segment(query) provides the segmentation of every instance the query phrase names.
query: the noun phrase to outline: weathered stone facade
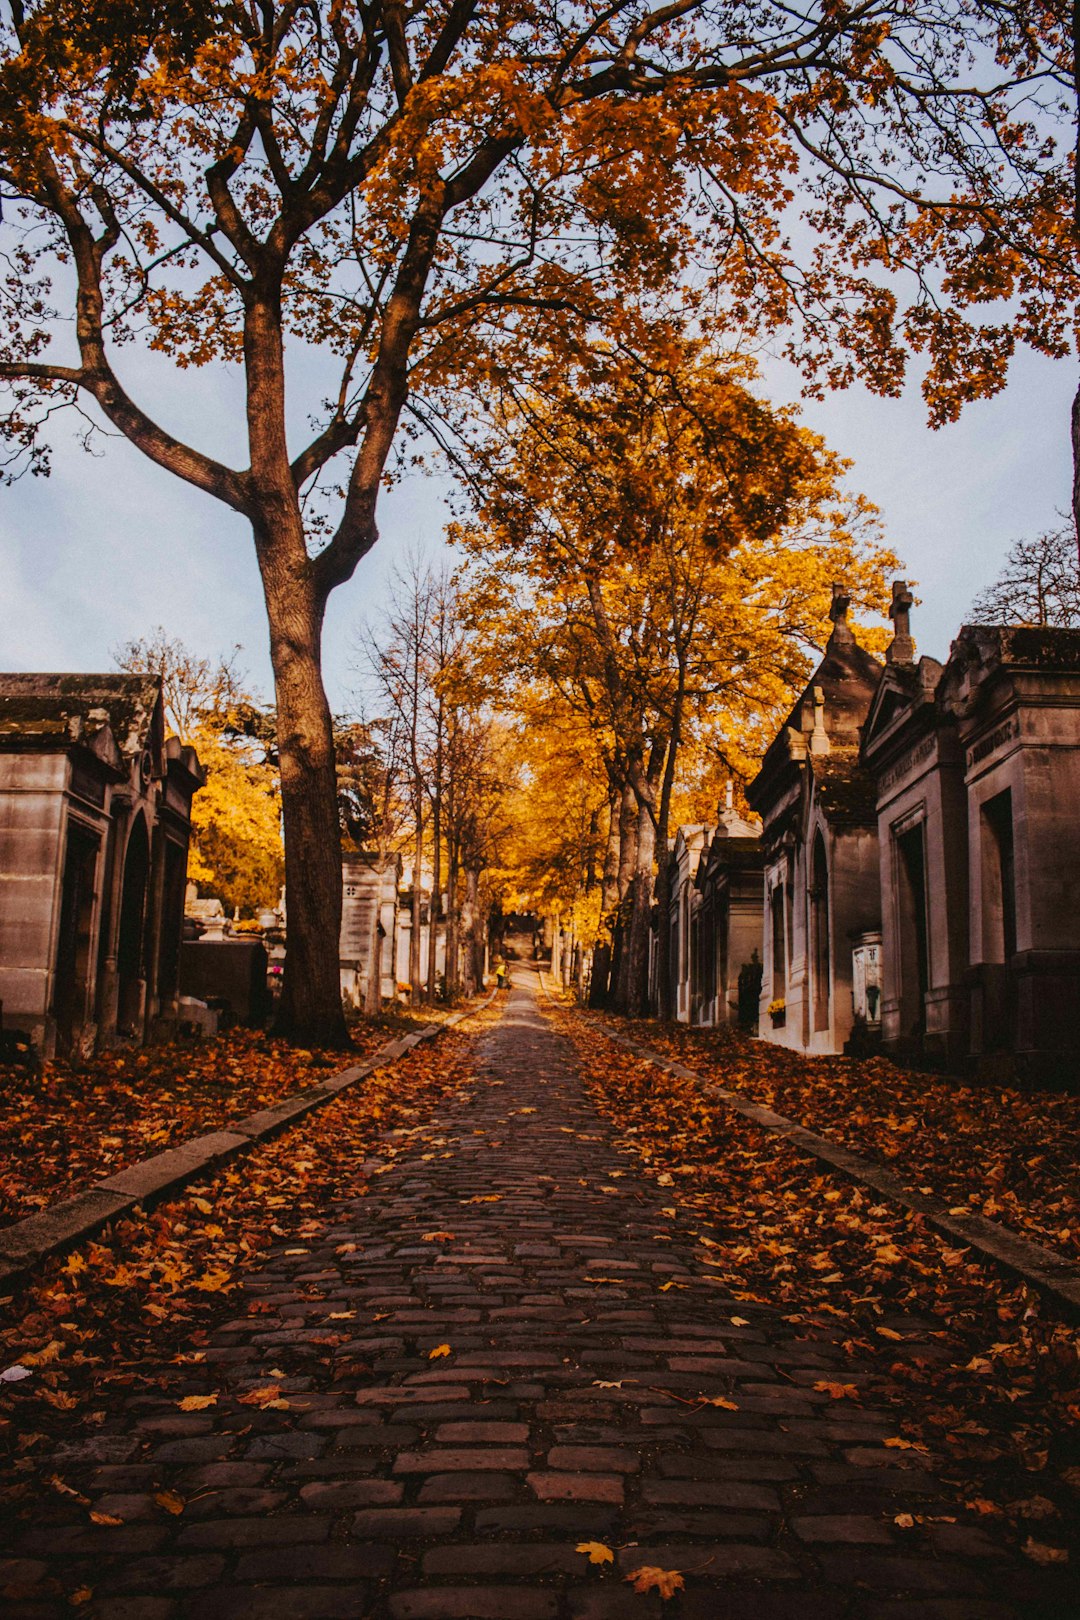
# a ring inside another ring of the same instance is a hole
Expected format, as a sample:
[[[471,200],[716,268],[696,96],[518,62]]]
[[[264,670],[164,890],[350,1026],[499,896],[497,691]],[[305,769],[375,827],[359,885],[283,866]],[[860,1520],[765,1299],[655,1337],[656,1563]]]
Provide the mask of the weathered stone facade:
[[[764,852],[759,828],[734,812],[729,784],[727,805],[719,813],[717,825],[699,863],[695,880],[699,901],[693,928],[692,1022],[710,1026],[738,1022],[757,1027],[757,1008],[740,1007],[740,977],[760,957]]]
[[[854,1029],[852,954],[855,940],[880,928],[877,821],[874,782],[859,760],[859,733],[881,677],[881,664],[859,646],[846,618],[849,598],[834,586],[833,630],[821,661],[764,758],[762,769],[747,790],[748,802],[763,820],[764,878],[763,970],[759,1030],[763,1038],[807,1052],[841,1052]]]
[[[397,923],[401,860],[397,855],[384,857],[364,852],[346,852],[343,856],[343,904],[339,958],[343,998],[354,1008],[377,1010],[383,999],[392,1000],[396,992]],[[372,962],[377,963],[377,988],[372,983]]]
[[[206,779],[193,749],[165,736],[160,678],[152,675],[0,674],[0,998],[6,1025],[26,1031],[45,1054],[142,1041],[175,1018],[192,796]]]
[[[883,1039],[887,1050],[971,1068],[978,1073],[1075,1079],[1080,1066],[1080,749],[1080,632],[1042,628],[964,626],[945,663],[892,656],[867,724],[862,757],[877,779],[884,937]]]

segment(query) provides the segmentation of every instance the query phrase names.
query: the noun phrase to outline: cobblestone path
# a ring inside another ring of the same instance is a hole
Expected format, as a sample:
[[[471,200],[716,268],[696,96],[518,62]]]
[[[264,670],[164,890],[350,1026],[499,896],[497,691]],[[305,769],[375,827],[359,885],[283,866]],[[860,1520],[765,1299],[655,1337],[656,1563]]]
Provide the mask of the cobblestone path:
[[[1074,1611],[1054,1572],[1019,1566],[979,1529],[941,1521],[913,1534],[893,1525],[895,1514],[949,1515],[949,1495],[909,1452],[884,1447],[897,1415],[863,1408],[837,1415],[815,1381],[860,1376],[840,1347],[806,1339],[776,1311],[730,1300],[697,1258],[692,1237],[663,1210],[674,1195],[640,1177],[585,1098],[568,1050],[546,1021],[521,971],[501,1021],[479,1043],[476,1091],[419,1133],[361,1201],[333,1206],[324,1237],[303,1248],[286,1241],[232,1302],[188,1388],[219,1391],[213,1410],[178,1412],[177,1393],[131,1397],[108,1416],[103,1433],[62,1456],[64,1476],[118,1524],[97,1526],[73,1506],[71,1524],[25,1532],[0,1570],[0,1589],[38,1580],[44,1568],[93,1592],[83,1607],[14,1600],[9,1620],[77,1613],[99,1620],[454,1620],[743,1620],[1000,1620],[1019,1615],[1062,1619]],[[682,1572],[686,1588],[670,1601],[634,1592],[624,1576],[644,1565]],[[239,1403],[245,1390],[280,1381],[291,1403],[286,1412]],[[592,1566],[576,1546],[590,1540],[613,1548],[615,1564]],[[154,1497],[174,1490],[188,1505],[174,1517]],[[735,1401],[738,1410],[700,1403],[717,1396]]]

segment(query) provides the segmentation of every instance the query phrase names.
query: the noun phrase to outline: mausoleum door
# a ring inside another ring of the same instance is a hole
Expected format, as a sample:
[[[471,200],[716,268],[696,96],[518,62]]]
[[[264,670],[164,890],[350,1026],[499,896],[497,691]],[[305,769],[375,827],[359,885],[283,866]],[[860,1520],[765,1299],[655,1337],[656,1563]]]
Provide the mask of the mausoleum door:
[[[1016,1016],[1014,975],[1011,968],[1017,945],[1015,866],[1012,793],[1007,789],[985,803],[982,809],[983,833],[983,922],[985,958],[990,970],[984,977],[984,1041],[986,1049],[1011,1049],[1015,1043]]]
[[[158,993],[161,1010],[165,1010],[178,993],[180,952],[182,939],[187,862],[185,846],[167,838],[164,847],[164,882],[158,974]]]
[[[826,1031],[830,1026],[831,967],[828,867],[823,840],[820,832],[815,837],[813,859],[811,897],[811,928],[814,982],[813,987],[813,1027],[815,1032]]]
[[[899,920],[901,1031],[904,1037],[920,1041],[925,1031],[925,999],[929,984],[929,965],[925,833],[925,825],[921,822],[897,837]]]
[[[127,1033],[140,1030],[145,994],[144,964],[145,956],[145,920],[149,865],[149,847],[144,817],[136,816],[128,842],[125,859],[117,954],[118,988],[118,1030]]]
[[[96,896],[95,881],[100,845],[100,837],[73,820],[68,822],[53,1002],[58,1048],[64,1055],[70,1052],[80,1028],[86,1019],[90,999],[93,926]]]

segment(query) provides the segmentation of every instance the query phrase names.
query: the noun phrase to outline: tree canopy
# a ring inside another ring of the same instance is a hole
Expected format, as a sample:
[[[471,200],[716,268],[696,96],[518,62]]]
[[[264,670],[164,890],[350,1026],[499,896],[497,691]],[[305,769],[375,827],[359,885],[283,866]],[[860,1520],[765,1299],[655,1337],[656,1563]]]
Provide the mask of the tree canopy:
[[[15,0],[0,30],[0,175],[9,245],[0,290],[8,474],[46,470],[55,414],[72,405],[249,520],[260,568],[274,662],[291,933],[281,1016],[305,1039],[343,1035],[332,939],[341,901],[333,727],[319,668],[322,624],[330,591],[348,580],[377,537],[376,506],[404,418],[453,448],[478,398],[529,372],[538,344],[576,352],[596,326],[629,348],[663,305],[702,337],[781,342],[817,392],[861,375],[879,391],[898,391],[909,351],[929,356],[924,389],[933,421],[1000,387],[1017,341],[1062,356],[1075,347],[1076,241],[1072,215],[1073,41],[1064,8],[1020,0],[829,0],[800,11],[775,0],[569,0],[543,10],[524,0],[379,0],[351,10],[332,0],[36,0]],[[127,384],[124,348],[138,343],[171,358],[189,390],[211,362],[244,368],[241,464],[170,430],[161,399]],[[323,366],[309,421],[287,401],[287,366],[300,346]]]

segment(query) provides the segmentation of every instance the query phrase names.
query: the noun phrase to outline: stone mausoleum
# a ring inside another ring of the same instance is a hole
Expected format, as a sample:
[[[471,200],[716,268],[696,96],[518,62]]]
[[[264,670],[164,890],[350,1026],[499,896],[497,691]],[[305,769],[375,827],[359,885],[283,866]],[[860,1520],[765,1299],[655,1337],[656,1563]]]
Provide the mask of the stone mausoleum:
[[[944,665],[926,657],[915,662],[906,618],[911,596],[894,586],[893,614],[899,629],[864,730],[862,758],[876,778],[883,927],[883,1040],[886,1050],[983,1072],[1077,1081],[1080,1070],[1080,632],[1042,627],[963,626]]]
[[[175,1024],[192,797],[206,779],[194,750],[165,733],[160,677],[149,674],[18,674],[0,674],[0,1003],[4,1026],[25,1031],[44,1054],[85,1052],[123,1042],[140,1043]]]
[[[747,789],[747,801],[761,817],[764,864],[763,961],[759,1032],[763,1038],[806,1052],[839,1053],[850,1038],[857,1021],[868,1024],[871,1008],[855,1003],[855,946],[872,951],[880,942],[877,815],[873,776],[859,763],[860,731],[881,677],[881,664],[859,645],[846,618],[851,599],[836,585],[831,612],[833,628],[823,657],[766,754],[760,772]]]

